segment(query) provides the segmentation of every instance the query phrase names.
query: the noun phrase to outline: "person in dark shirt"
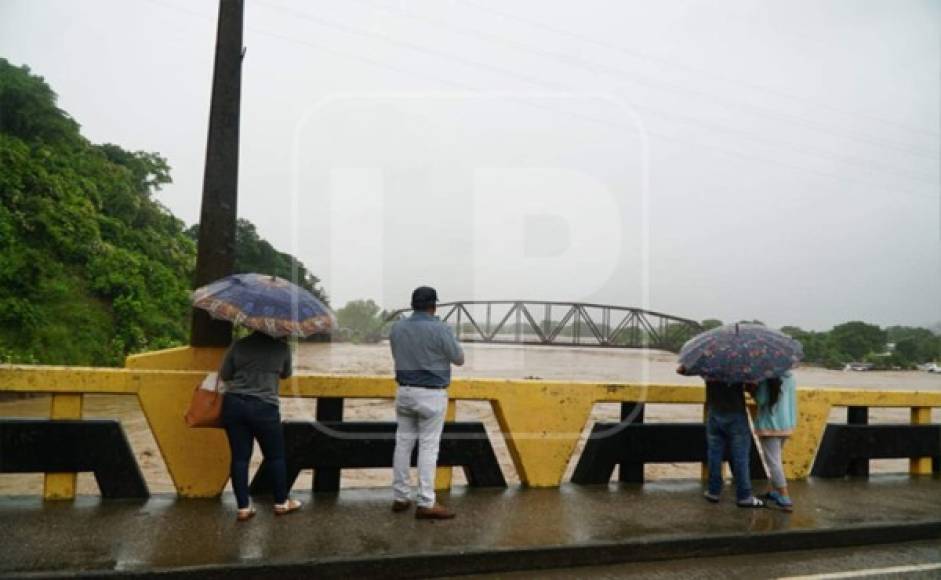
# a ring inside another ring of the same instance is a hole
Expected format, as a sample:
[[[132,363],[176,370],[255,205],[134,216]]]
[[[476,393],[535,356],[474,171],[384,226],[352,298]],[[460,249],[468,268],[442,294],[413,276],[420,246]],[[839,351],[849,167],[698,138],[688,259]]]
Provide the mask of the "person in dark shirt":
[[[222,419],[231,450],[230,475],[238,506],[238,521],[248,520],[256,514],[249,497],[248,470],[255,438],[259,442],[274,485],[275,513],[281,515],[301,508],[301,502],[288,498],[283,428],[281,422],[279,403],[279,379],[291,377],[292,365],[290,349],[286,342],[256,331],[234,343],[226,353],[219,375],[226,385],[222,408]]]
[[[719,501],[723,484],[722,465],[726,448],[729,449],[730,461],[736,488],[737,505],[741,507],[764,507],[764,502],[753,495],[750,478],[749,462],[752,439],[744,397],[745,383],[729,383],[721,381],[706,379],[706,416],[708,481],[708,488],[704,495],[707,500],[714,503]],[[677,369],[678,374],[687,375],[685,368],[681,366]]]

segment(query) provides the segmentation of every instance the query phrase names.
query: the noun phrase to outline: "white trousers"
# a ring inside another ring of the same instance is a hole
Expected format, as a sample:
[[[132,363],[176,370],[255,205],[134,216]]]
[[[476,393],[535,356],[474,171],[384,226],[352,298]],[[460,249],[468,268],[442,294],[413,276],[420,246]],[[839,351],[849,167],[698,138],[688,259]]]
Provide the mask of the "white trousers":
[[[393,496],[396,501],[409,500],[411,491],[410,478],[411,455],[417,441],[418,444],[418,494],[416,504],[421,507],[432,507],[435,503],[435,495],[434,486],[440,440],[444,424],[448,401],[447,389],[429,389],[417,387],[400,386],[397,391],[395,403],[397,422],[396,440],[393,467],[394,471]]]

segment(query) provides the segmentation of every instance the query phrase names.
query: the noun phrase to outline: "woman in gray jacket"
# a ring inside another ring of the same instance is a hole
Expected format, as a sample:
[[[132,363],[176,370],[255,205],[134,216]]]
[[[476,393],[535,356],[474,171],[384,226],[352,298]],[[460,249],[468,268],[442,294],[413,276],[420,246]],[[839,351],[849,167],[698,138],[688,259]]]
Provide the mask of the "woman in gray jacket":
[[[221,378],[227,383],[222,408],[222,419],[231,450],[230,475],[238,506],[237,521],[246,521],[256,514],[249,497],[248,469],[255,438],[259,442],[274,486],[275,514],[281,515],[293,512],[301,507],[301,502],[288,498],[283,429],[280,416],[279,379],[289,378],[292,373],[291,349],[284,340],[276,339],[256,331],[234,343],[226,353],[220,373]]]

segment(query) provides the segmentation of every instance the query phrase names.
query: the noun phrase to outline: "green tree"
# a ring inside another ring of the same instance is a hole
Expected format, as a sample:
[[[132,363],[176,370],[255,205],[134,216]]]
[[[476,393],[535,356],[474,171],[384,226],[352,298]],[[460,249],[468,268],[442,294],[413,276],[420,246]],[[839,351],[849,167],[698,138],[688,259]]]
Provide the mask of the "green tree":
[[[804,355],[803,362],[821,365],[828,368],[841,368],[853,358],[844,353],[833,342],[828,332],[807,331],[796,326],[783,326],[780,331],[799,341],[803,348]]]
[[[67,364],[116,364],[129,352],[177,344],[186,339],[189,283],[195,251],[191,241],[183,234],[182,223],[150,197],[170,177],[166,161],[154,153],[127,152],[114,145],[94,146],[79,134],[79,125],[56,105],[56,95],[42,79],[0,58],[0,247],[0,309],[4,323],[0,333],[0,347],[9,359]]]
[[[809,335],[810,333],[804,330],[797,326],[784,326],[780,328],[781,332],[797,340],[801,340],[801,338]]]
[[[941,356],[941,338],[928,329],[919,327],[893,326],[886,329],[888,341],[895,344],[895,351],[905,362],[917,364],[938,360]]]
[[[701,322],[701,326],[702,326],[704,330],[710,330],[719,327],[723,325],[723,321],[716,319],[706,319]]]
[[[17,67],[11,64],[5,59],[0,59],[0,129],[0,133],[16,138],[24,142],[40,143],[48,145],[80,145],[84,141],[79,132],[79,125],[66,113],[57,107],[57,96],[41,77],[33,75],[28,67]]]
[[[325,303],[329,304],[328,296],[319,285],[320,280],[292,255],[279,251],[266,240],[260,237],[254,224],[244,219],[238,219],[236,233],[236,250],[235,273],[257,273],[273,275],[289,280],[308,290]],[[194,242],[198,239],[199,227],[197,223],[186,232]]]
[[[884,351],[887,340],[887,333],[878,326],[858,321],[852,321],[834,327],[829,333],[832,346],[840,352],[845,353],[855,360],[860,360],[870,353],[880,353]]]
[[[343,308],[337,310],[336,315],[338,324],[344,337],[356,342],[377,342],[381,340],[383,330],[385,326],[385,313],[372,299],[366,300],[356,300],[348,302]]]
[[[94,145],[81,136],[78,124],[57,106],[56,95],[43,79],[0,58],[0,323],[0,357],[3,361],[95,365],[122,363],[125,354],[185,343],[188,336],[190,307],[189,302],[196,254],[194,241],[186,232],[183,223],[153,198],[162,185],[170,182],[170,166],[159,154],[141,151],[131,152],[112,144]],[[290,277],[294,259],[259,240],[250,223],[242,221],[240,231],[250,247],[261,247],[259,260],[277,262],[271,272]],[[318,280],[301,266],[302,284],[314,288]]]
[[[905,338],[895,343],[894,354],[900,361],[904,361],[906,363],[913,363],[920,362],[920,345],[914,338]]]

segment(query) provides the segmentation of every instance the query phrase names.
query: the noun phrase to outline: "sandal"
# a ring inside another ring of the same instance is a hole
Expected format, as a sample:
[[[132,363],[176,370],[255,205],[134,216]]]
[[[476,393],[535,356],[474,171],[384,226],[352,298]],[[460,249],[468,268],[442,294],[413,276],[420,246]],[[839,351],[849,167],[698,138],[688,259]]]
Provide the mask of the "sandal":
[[[771,491],[762,495],[761,498],[768,502],[773,504],[784,511],[793,511],[793,501],[787,496],[782,495],[776,491]]]
[[[255,516],[257,512],[253,505],[246,508],[238,509],[236,518],[238,522],[242,522],[247,521]]]
[[[299,501],[294,499],[290,499],[285,502],[281,504],[274,504],[274,511],[276,515],[283,515],[299,510],[303,504]]]
[[[787,496],[783,496],[777,493],[773,501],[776,506],[784,511],[793,511],[794,504],[792,500]]]
[[[762,508],[766,507],[765,502],[760,499],[756,497],[752,496],[752,497],[737,502],[737,506],[745,508]]]

